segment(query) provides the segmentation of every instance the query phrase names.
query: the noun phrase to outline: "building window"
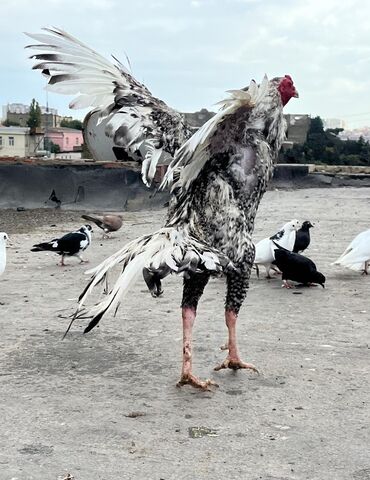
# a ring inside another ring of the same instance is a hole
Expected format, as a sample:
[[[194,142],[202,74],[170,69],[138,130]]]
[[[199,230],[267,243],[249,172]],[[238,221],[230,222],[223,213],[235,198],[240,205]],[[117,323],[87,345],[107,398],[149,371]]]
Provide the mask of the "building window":
[[[2,136],[0,136],[0,146],[4,145],[3,144]]]
[[[79,145],[79,139],[80,138],[76,137],[76,145]]]
[[[14,146],[14,138],[13,136],[9,136],[8,141],[9,139],[9,146]]]
[[[69,145],[69,137],[66,137],[66,145]]]

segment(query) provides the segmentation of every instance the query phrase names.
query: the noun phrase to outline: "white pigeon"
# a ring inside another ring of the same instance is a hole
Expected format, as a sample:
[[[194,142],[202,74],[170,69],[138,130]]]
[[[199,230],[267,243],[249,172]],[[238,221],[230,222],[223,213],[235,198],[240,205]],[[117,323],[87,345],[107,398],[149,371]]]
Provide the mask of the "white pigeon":
[[[4,273],[6,265],[6,243],[8,239],[8,235],[4,232],[0,232],[0,276]]]
[[[275,259],[274,254],[274,250],[277,248],[273,242],[274,241],[280,246],[290,251],[292,251],[294,247],[296,236],[296,231],[301,227],[301,221],[294,219],[283,225],[279,231],[275,234],[258,242],[255,246],[255,257],[254,264],[257,270],[257,275],[259,275],[259,265],[263,265],[266,270],[267,278],[271,278],[270,273],[271,269],[278,271],[272,263]]]
[[[341,256],[332,264],[335,265],[340,265],[344,267],[357,271],[361,271],[367,275],[368,273],[368,267],[370,263],[370,229],[357,235],[348,246]]]

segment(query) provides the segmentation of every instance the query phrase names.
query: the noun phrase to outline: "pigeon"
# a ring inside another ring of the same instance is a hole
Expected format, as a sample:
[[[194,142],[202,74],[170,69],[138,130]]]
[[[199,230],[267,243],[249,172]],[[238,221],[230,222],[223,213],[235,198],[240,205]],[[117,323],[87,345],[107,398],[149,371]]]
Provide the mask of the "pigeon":
[[[56,193],[54,189],[53,189],[48,199],[48,201],[51,201],[55,203],[56,204],[55,207],[57,209],[61,208],[61,204],[62,204],[61,200],[56,196]],[[47,203],[46,201],[45,203]]]
[[[64,259],[67,256],[75,256],[83,263],[88,262],[82,259],[81,253],[90,245],[91,241],[92,227],[88,224],[83,226],[76,231],[67,234],[58,239],[58,238],[53,239],[50,241],[33,245],[32,252],[47,251],[51,251],[57,253],[62,256],[59,266],[65,266]]]
[[[277,247],[274,251],[275,263],[282,272],[282,278],[283,282],[282,287],[288,288],[292,288],[292,285],[287,281],[290,280],[306,285],[318,284],[325,288],[324,284],[326,280],[324,275],[322,273],[318,272],[315,264],[312,260],[298,253],[292,252],[282,247],[274,241],[275,246]]]
[[[296,237],[293,250],[294,253],[300,253],[307,249],[310,243],[310,233],[309,229],[313,227],[313,226],[310,221],[304,221],[302,224],[301,228],[296,232]]]
[[[335,265],[340,265],[347,268],[357,271],[362,271],[364,275],[369,275],[368,268],[370,261],[370,229],[357,235],[353,240],[348,246],[341,256],[332,264]]]
[[[4,273],[6,265],[6,243],[8,239],[9,241],[8,235],[4,232],[0,232],[0,276]]]
[[[274,260],[274,254],[273,252],[274,248],[273,241],[276,241],[280,245],[290,251],[293,249],[296,236],[296,232],[301,224],[298,220],[294,219],[287,223],[275,234],[258,242],[255,246],[255,255],[254,264],[257,270],[257,276],[259,276],[259,265],[264,265],[266,270],[267,278],[271,278],[270,273],[270,269],[277,271],[273,264]]]
[[[122,220],[123,220],[121,215],[106,214],[102,217],[98,217],[87,215],[82,215],[83,219],[94,222],[96,225],[104,231],[103,238],[109,238],[108,233],[118,231],[122,225]]]

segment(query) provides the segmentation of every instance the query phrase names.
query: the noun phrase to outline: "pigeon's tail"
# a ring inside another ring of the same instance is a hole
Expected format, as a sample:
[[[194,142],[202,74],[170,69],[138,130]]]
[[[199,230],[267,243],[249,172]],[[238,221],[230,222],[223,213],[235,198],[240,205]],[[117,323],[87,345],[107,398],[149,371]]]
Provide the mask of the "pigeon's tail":
[[[102,228],[102,224],[103,224],[102,220],[98,218],[93,216],[87,215],[83,214],[85,215],[81,215],[82,218],[86,220],[90,221],[94,223],[99,227]]]
[[[347,255],[343,255],[336,260],[336,261],[332,263],[332,265],[336,265],[344,267],[355,271],[359,271],[364,270],[364,266],[367,259],[364,257],[365,258],[360,258],[356,255],[348,254]]]
[[[57,246],[54,240],[49,242],[45,242],[38,244],[33,245],[33,247],[31,250],[32,252],[49,251],[57,251]]]
[[[76,318],[87,318],[92,319],[83,333],[88,332],[97,325],[105,314],[112,311],[116,312],[122,301],[139,276],[143,275],[151,294],[156,297],[162,293],[161,284],[161,279],[172,273],[187,275],[204,272],[215,275],[234,269],[230,260],[220,252],[210,247],[191,236],[185,228],[164,227],[151,235],[143,236],[131,242],[108,258],[95,268],[88,271],[93,276],[80,296],[78,308],[73,317],[70,326]],[[107,297],[91,308],[85,307],[85,302],[92,292],[95,286],[105,282]],[[113,286],[109,291],[107,285],[107,275],[118,264],[124,269]]]

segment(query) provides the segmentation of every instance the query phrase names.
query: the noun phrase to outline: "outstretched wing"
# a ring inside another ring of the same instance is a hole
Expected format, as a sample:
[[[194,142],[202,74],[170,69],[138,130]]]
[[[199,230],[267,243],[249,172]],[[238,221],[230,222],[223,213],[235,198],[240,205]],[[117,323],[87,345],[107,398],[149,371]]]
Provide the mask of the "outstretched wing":
[[[141,161],[143,180],[148,186],[153,179],[158,161],[163,156],[173,157],[176,151],[191,135],[190,129],[186,127],[183,117],[160,100],[154,97],[148,89],[134,78],[127,68],[114,57],[112,63],[84,44],[63,30],[54,27],[42,29],[48,33],[34,34],[27,33],[28,36],[40,43],[25,47],[39,51],[29,58],[36,60],[33,69],[40,70],[47,79],[47,89],[53,92],[77,96],[70,102],[69,107],[75,109],[91,107],[99,114],[93,116],[97,127],[104,121],[104,134],[112,140],[114,145],[125,150],[130,158]]]

